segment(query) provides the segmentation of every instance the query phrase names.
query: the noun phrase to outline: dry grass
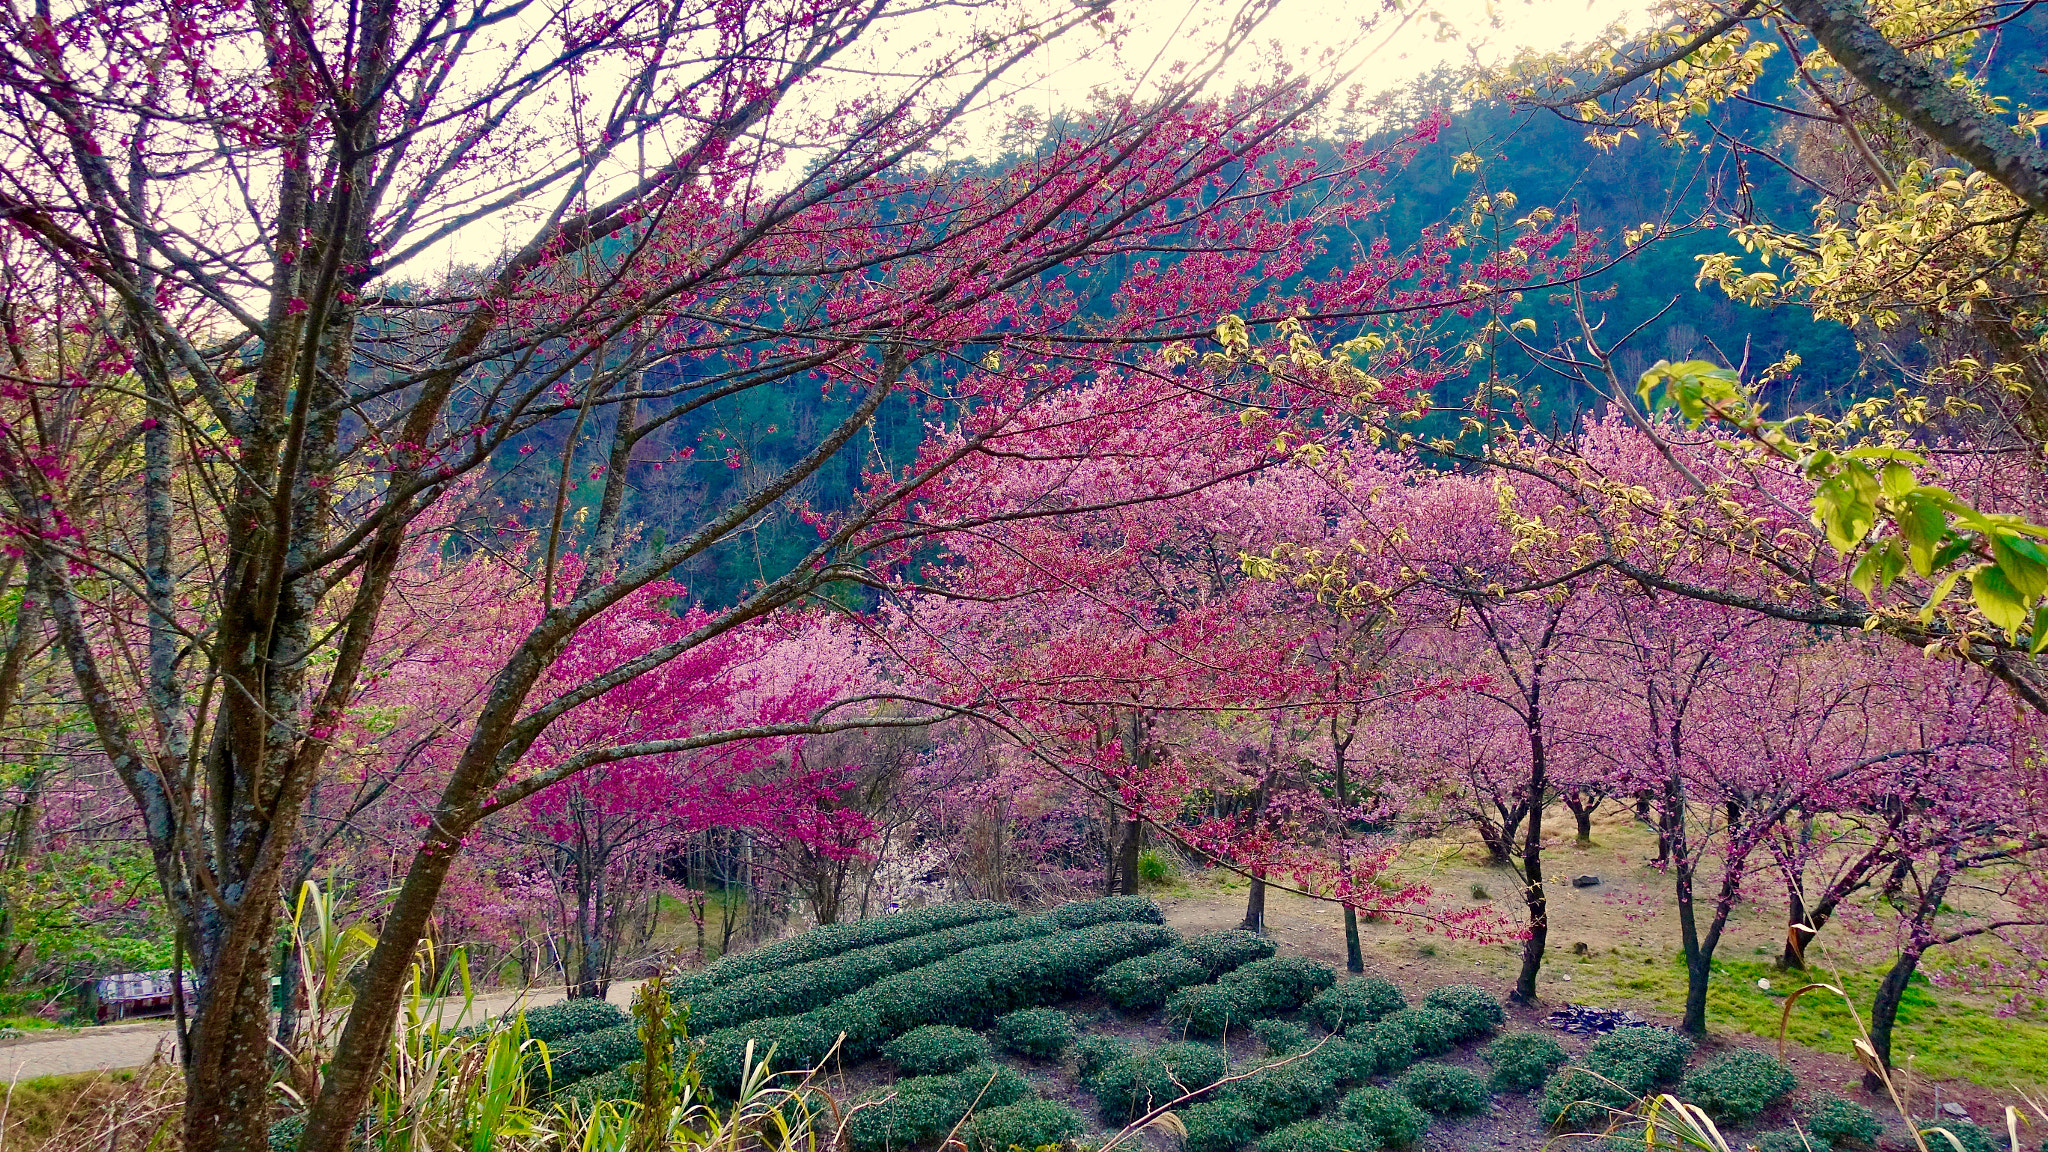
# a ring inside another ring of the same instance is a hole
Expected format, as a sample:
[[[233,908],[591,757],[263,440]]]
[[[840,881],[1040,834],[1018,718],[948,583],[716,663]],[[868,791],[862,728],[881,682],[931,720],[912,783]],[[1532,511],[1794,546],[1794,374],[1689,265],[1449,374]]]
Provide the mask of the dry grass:
[[[175,1066],[155,1064],[143,1068],[46,1077],[17,1082],[9,1087],[0,1117],[0,1150],[7,1152],[148,1152],[177,1145],[183,1086],[181,1074]]]

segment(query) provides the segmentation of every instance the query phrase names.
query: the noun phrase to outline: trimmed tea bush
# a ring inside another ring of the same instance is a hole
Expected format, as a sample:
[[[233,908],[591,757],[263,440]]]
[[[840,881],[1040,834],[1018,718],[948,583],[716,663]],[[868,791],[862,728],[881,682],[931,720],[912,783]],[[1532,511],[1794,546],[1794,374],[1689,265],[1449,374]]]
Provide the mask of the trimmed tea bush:
[[[1325,1039],[1311,1054],[1304,1056],[1304,1062],[1316,1065],[1341,1084],[1355,1083],[1368,1079],[1377,1072],[1377,1063],[1373,1053],[1364,1045],[1337,1038]]]
[[[1257,1069],[1249,1078],[1233,1082],[1228,1089],[1232,1097],[1245,1103],[1263,1128],[1272,1128],[1306,1118],[1315,1111],[1335,1101],[1340,1086],[1328,1070],[1309,1060],[1298,1060]]]
[[[602,999],[582,998],[565,1001],[526,1011],[524,1017],[528,1037],[546,1042],[551,1048],[561,1041],[573,1036],[609,1029],[631,1022],[629,1016],[619,1008]]]
[[[640,1059],[644,1051],[637,1024],[627,1023],[616,1027],[575,1035],[550,1045],[547,1066],[535,1059],[528,1070],[528,1091],[536,1095],[546,1091],[553,1085],[566,1086]]]
[[[1236,1098],[1200,1102],[1179,1113],[1187,1133],[1183,1148],[1185,1152],[1236,1152],[1258,1136],[1261,1128],[1250,1108]]]
[[[1252,1031],[1269,1055],[1283,1055],[1307,1047],[1309,1040],[1308,1028],[1304,1025],[1276,1019],[1265,1019],[1253,1022]]]
[[[800,935],[723,958],[700,973],[684,977],[676,989],[686,994],[697,989],[727,984],[747,976],[784,969],[842,953],[972,923],[1014,917],[1018,912],[1007,904],[961,900],[854,922],[817,927]]]
[[[618,1067],[557,1089],[547,1098],[550,1104],[559,1104],[586,1111],[599,1100],[637,1100],[641,1081],[630,1067]]]
[[[1638,1096],[1637,1092],[1583,1068],[1572,1067],[1563,1070],[1546,1082],[1539,1113],[1544,1121],[1572,1131],[1597,1131],[1605,1128],[1619,1111],[1624,1111],[1633,1106]]]
[[[1377,1073],[1393,1076],[1421,1058],[1443,1054],[1454,1046],[1459,1024],[1456,1018],[1432,1009],[1403,1009],[1388,1016],[1372,1027],[1361,1042],[1373,1056]]]
[[[1048,937],[972,950],[940,962],[885,978],[852,997],[874,1007],[881,1028],[893,1035],[927,1023],[946,1023],[972,1027],[986,1026],[994,1017],[1019,1008],[1042,1006],[1083,994],[1096,975],[1114,963],[1172,945],[1177,941],[1171,929],[1147,923],[1112,922]]]
[[[1086,1131],[1082,1117],[1067,1105],[1047,1100],[1026,1100],[977,1112],[970,1120],[963,1134],[967,1147],[978,1152],[1005,1152],[1014,1146],[1029,1151],[1043,1146],[1066,1144],[1079,1138]]]
[[[1767,1054],[1745,1050],[1731,1053],[1695,1070],[1684,1078],[1679,1094],[1681,1098],[1702,1108],[1719,1123],[1746,1123],[1797,1088],[1796,1076],[1784,1065]]]
[[[1374,1152],[1382,1145],[1376,1134],[1361,1125],[1331,1120],[1306,1120],[1289,1125],[1262,1138],[1257,1145],[1258,1152]]]
[[[1317,995],[1308,1007],[1309,1014],[1333,1032],[1343,1033],[1353,1028],[1369,1027],[1389,1015],[1408,1007],[1400,989],[1390,981],[1377,977],[1366,977],[1336,984]]]
[[[940,1137],[958,1124],[971,1104],[979,1111],[999,1109],[1035,1096],[1029,1082],[1014,1072],[992,1064],[973,1066],[954,1075],[911,1077],[861,1095],[846,1122],[847,1145],[858,1152],[875,1152],[887,1148],[904,1148]]]
[[[1333,986],[1336,972],[1328,966],[1302,957],[1272,957],[1246,964],[1221,977],[1216,983],[1249,989],[1258,1010],[1263,1013],[1290,1011],[1307,1003],[1320,992]]]
[[[2002,1135],[1996,1135],[1973,1122],[1941,1119],[1936,1126],[1943,1128],[1952,1134],[1966,1152],[2009,1152],[2009,1145]],[[1955,1147],[1936,1135],[1923,1136],[1929,1148],[1949,1152]]]
[[[1093,1035],[1083,1037],[1076,1042],[1075,1047],[1079,1069],[1085,1087],[1092,1091],[1091,1078],[1108,1066],[1135,1055],[1134,1049],[1124,1041],[1108,1036]]]
[[[1461,1021],[1457,1040],[1470,1039],[1493,1032],[1505,1022],[1505,1013],[1498,1000],[1477,986],[1466,984],[1439,986],[1424,995],[1421,1008],[1441,1011]]]
[[[1434,1063],[1420,1063],[1411,1067],[1398,1078],[1397,1087],[1401,1094],[1426,1111],[1436,1115],[1451,1116],[1469,1115],[1484,1110],[1492,1100],[1486,1084],[1475,1074],[1463,1068]]]
[[[1427,1114],[1397,1093],[1386,1089],[1369,1087],[1355,1090],[1344,1097],[1340,1111],[1344,1119],[1371,1132],[1385,1148],[1398,1148],[1413,1144],[1426,1132],[1429,1123]]]
[[[1654,1027],[1626,1027],[1616,1029],[1594,1042],[1588,1051],[1587,1067],[1623,1084],[1630,1091],[1639,1095],[1653,1085],[1668,1082],[1677,1078],[1693,1048],[1693,1041],[1679,1034]]]
[[[837,1031],[828,1032],[816,1022],[802,1015],[752,1022],[743,1029],[725,1029],[706,1035],[699,1043],[698,1067],[705,1087],[715,1094],[728,1095],[737,1090],[743,1076],[749,1039],[753,1041],[752,1061],[757,1065],[766,1059],[773,1070],[786,1071],[812,1067],[825,1057],[837,1036]],[[637,1035],[633,1053],[624,1059],[639,1059]]]
[[[1524,1031],[1502,1036],[1492,1042],[1482,1053],[1483,1058],[1492,1069],[1491,1084],[1495,1091],[1530,1091],[1539,1087],[1568,1056],[1561,1044],[1553,1038],[1536,1032]]]
[[[1067,929],[1074,929],[1114,922],[1164,924],[1163,913],[1155,901],[1146,896],[1126,895],[1063,904],[1045,913]]]
[[[701,1034],[752,1020],[808,1012],[857,992],[889,976],[931,964],[972,949],[1049,936],[1098,923],[1156,921],[1158,909],[1147,900],[1119,897],[1068,904],[1041,915],[976,922],[745,977],[687,995],[692,1031]]]
[[[1813,1135],[1831,1143],[1874,1148],[1883,1131],[1883,1126],[1876,1114],[1868,1108],[1838,1095],[1828,1095],[1804,1118],[1805,1129]]]
[[[1213,977],[1206,966],[1179,947],[1126,961],[1113,966],[1096,979],[1094,990],[1112,1005],[1127,1011],[1140,1011],[1157,1007],[1178,989],[1204,983]]]
[[[1831,1142],[1809,1131],[1804,1133],[1794,1129],[1786,1128],[1765,1133],[1757,1142],[1758,1152],[1833,1152]],[[1929,1146],[1939,1143],[1942,1148],[1947,1148],[1946,1142],[1938,1139]]]
[[[1099,1068],[1091,1079],[1102,1117],[1106,1122],[1122,1125],[1195,1089],[1206,1088],[1224,1075],[1225,1054],[1214,1046],[1190,1043],[1171,1043]]]
[[[1205,966],[1215,978],[1252,962],[1272,957],[1277,949],[1273,942],[1255,934],[1239,930],[1222,930],[1205,933],[1189,939],[1180,947],[1189,955]]]
[[[1117,964],[1097,978],[1094,990],[1114,1005],[1129,1012],[1160,1007],[1176,990],[1210,981],[1245,964],[1272,956],[1275,949],[1271,942],[1246,932],[1231,930],[1202,934],[1172,949]]]
[[[1217,983],[1181,988],[1167,1000],[1166,1014],[1169,1027],[1176,1033],[1207,1037],[1221,1037],[1234,1030],[1241,1030],[1263,1013],[1251,990],[1239,986]]]
[[[996,1044],[1004,1050],[1037,1060],[1057,1059],[1074,1041],[1075,1032],[1071,1018],[1059,1010],[1047,1008],[1035,1008],[1012,1012],[995,1020]]]
[[[882,1053],[903,1073],[912,1076],[954,1073],[975,1064],[987,1061],[991,1054],[991,1047],[987,1039],[970,1030],[946,1025],[930,1025],[911,1030],[886,1044]]]
[[[846,1033],[842,1056],[855,1061],[872,1056],[887,1040],[925,1024],[985,1027],[995,1015],[1077,996],[1100,971],[1117,962],[1174,944],[1175,934],[1163,926],[1134,922],[1114,922],[1040,938],[979,948],[885,978],[863,990],[805,1014],[771,1018],[709,1033],[702,1038],[705,1085],[715,1093],[728,1093],[738,1084],[739,1058],[748,1037],[782,1041],[775,1067],[790,1069],[821,1058],[841,1031]]]

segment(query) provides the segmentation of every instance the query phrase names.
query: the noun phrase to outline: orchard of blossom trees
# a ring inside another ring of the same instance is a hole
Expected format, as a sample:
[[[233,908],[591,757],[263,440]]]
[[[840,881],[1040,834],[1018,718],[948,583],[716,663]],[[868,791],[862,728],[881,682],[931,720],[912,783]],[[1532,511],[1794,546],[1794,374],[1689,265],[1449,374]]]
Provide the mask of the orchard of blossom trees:
[[[308,1093],[304,1152],[341,1152],[382,1071],[413,970],[460,960],[480,978],[602,997],[614,980],[697,963],[794,929],[966,896],[1027,904],[1137,890],[1166,870],[1229,878],[1253,932],[1277,892],[1339,910],[1351,969],[1366,969],[1361,922],[1514,949],[1518,972],[1497,991],[1534,1005],[1556,951],[1556,892],[1597,823],[1636,830],[1685,988],[1678,1026],[1705,1033],[1717,955],[1738,919],[1767,908],[1792,971],[1845,935],[1883,944],[1864,1012],[1880,1068],[1915,979],[2024,1014],[2048,1000],[2048,494],[2047,157],[2003,40],[2032,5],[1944,0],[1666,5],[1646,33],[1518,58],[1417,100],[1373,93],[1371,48],[1431,15],[1404,3],[1360,5],[1306,37],[1262,3],[1197,6],[1165,57],[1150,42],[1161,13],[1094,4],[740,0],[589,4],[83,0],[0,10],[0,525],[0,773],[0,989],[10,1013],[58,1003],[68,981],[112,971],[183,967],[183,1140],[193,1150],[269,1147],[277,1050],[303,1040],[292,902],[312,882],[372,939]],[[1617,148],[1681,189],[1646,223],[1579,188],[1518,192],[1514,137],[1467,147],[1476,100],[1527,127],[1569,119],[1586,164]],[[1821,325],[1850,355],[1820,364],[1732,331],[1660,336],[1665,298],[1621,295],[1631,270],[1689,243],[1682,293]],[[1445,847],[1512,877],[1501,901],[1444,890],[1420,859]],[[1026,107],[1034,76],[1084,64],[1110,78],[1067,107]]]

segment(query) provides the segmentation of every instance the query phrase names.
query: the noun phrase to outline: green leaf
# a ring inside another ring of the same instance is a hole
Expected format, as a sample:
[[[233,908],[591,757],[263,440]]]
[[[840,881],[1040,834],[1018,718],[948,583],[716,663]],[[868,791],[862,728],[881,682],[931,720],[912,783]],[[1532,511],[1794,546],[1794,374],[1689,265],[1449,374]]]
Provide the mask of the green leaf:
[[[1875,559],[1876,555],[1875,549],[1865,552],[1851,570],[1849,577],[1850,583],[1870,602],[1875,603],[1877,598],[1873,590],[1875,586],[1877,576]]]
[[[2036,608],[2031,623],[2031,642],[2029,648],[2030,654],[2039,655],[2048,645],[2048,604]]]
[[[1935,611],[1946,598],[1957,581],[1964,573],[1964,569],[1956,569],[1941,580],[1920,612],[1919,619],[1922,624],[1930,622]]]
[[[1971,578],[1973,600],[1987,619],[2014,638],[2027,617],[2027,600],[2023,598],[2005,572],[1998,565],[1984,565],[1977,568]]]
[[[1874,497],[1877,487],[1876,480],[1863,465],[1850,465],[1818,486],[1814,498],[1815,515],[1838,553],[1846,554],[1866,537],[1875,523],[1876,511]]]
[[[1911,468],[1896,462],[1885,464],[1881,472],[1881,485],[1885,494],[1890,498],[1898,499],[1913,491],[1917,486],[1917,480]]]
[[[1926,459],[1918,454],[1905,449],[1878,447],[1862,447],[1843,452],[1843,457],[1855,459],[1878,459],[1909,464],[1926,465]]]
[[[1992,550],[2000,571],[2015,590],[2023,603],[2032,603],[2048,591],[2048,564],[2038,548],[2023,539],[1998,532],[1991,537]]]
[[[1947,519],[1942,510],[1933,500],[1915,494],[1905,498],[1895,512],[1894,518],[1907,542],[1909,556],[1919,576],[1930,576],[1935,569],[1935,553],[1947,528]]]

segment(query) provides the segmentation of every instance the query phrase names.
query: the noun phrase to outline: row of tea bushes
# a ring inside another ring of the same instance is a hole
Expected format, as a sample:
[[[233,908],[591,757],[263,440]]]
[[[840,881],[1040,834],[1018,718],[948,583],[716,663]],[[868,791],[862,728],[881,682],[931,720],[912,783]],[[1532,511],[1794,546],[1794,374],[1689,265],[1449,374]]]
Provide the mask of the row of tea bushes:
[[[691,1031],[701,1034],[753,1020],[804,1013],[866,987],[887,976],[926,965],[973,948],[1033,938],[1107,922],[1162,922],[1156,904],[1140,898],[1114,897],[1068,904],[1039,915],[985,919],[726,981],[717,986],[671,997],[689,1005]],[[901,912],[885,920],[919,914]]]
[[[1694,1045],[1686,1036],[1653,1027],[1632,1027],[1613,1030],[1589,1046],[1583,1067],[1566,1068],[1545,1082],[1541,1114],[1546,1121],[1569,1129],[1598,1131],[1607,1127],[1617,1113],[1631,1108],[1642,1098],[1679,1079]],[[1782,1062],[1762,1052],[1738,1049],[1683,1075],[1675,1095],[1700,1108],[1719,1125],[1740,1125],[1750,1122],[1797,1089],[1797,1078]]]
[[[1198,1036],[1221,1037],[1234,1027],[1246,1027],[1257,1018],[1299,1008],[1335,983],[1335,971],[1327,966],[1301,957],[1274,957],[1248,963],[1207,984],[1184,987],[1170,995],[1165,1003],[1168,1023],[1176,1031]]]
[[[1246,931],[1227,930],[1207,933],[1191,939],[1174,948],[1123,962],[1110,968],[1095,980],[1094,990],[1115,1007],[1128,1011],[1148,1011],[1159,1007],[1180,988],[1207,983],[1246,964],[1271,957],[1275,951],[1274,943]]]
[[[1334,1152],[1339,1148],[1398,1146],[1419,1137],[1431,1110],[1448,1116],[1484,1108],[1490,1093],[1476,1075],[1440,1064],[1416,1064],[1419,1059],[1446,1053],[1452,1045],[1490,1033],[1506,1020],[1498,1001],[1481,989],[1464,983],[1433,989],[1416,1009],[1409,1009],[1399,989],[1383,980],[1354,980],[1325,989],[1310,1003],[1322,1005],[1313,1015],[1338,1022],[1345,1028],[1299,1058],[1274,1058],[1181,1114],[1189,1133],[1185,1152],[1233,1152],[1257,1139],[1263,1152]],[[1362,1086],[1371,1076],[1400,1076],[1399,1091]],[[1341,1119],[1311,1119],[1313,1115],[1340,1103]]]
[[[845,1123],[845,1143],[852,1152],[878,1152],[929,1143],[954,1132],[970,1152],[1005,1152],[1012,1147],[1030,1149],[1072,1142],[1086,1131],[1081,1116],[1065,1105],[1037,1098],[1028,1081],[1014,1072],[991,1064],[975,1064],[953,1075],[911,1077],[868,1092],[853,1102]]]
[[[997,1016],[1019,1009],[1044,1006],[1084,994],[1095,977],[1112,964],[1174,945],[1178,939],[1171,930],[1154,923],[1114,922],[1044,937],[969,950],[935,963],[891,975],[862,990],[803,1014],[754,1021],[702,1036],[700,1064],[707,1086],[723,1094],[738,1085],[750,1039],[754,1044],[754,1060],[761,1060],[771,1043],[778,1047],[774,1065],[785,1068],[809,1065],[823,1058],[842,1032],[846,1038],[840,1054],[849,1062],[867,1059],[892,1038],[929,1023],[984,1028]]]
[[[820,926],[799,935],[722,958],[703,971],[675,977],[671,991],[683,996],[762,973],[770,972],[856,950],[978,922],[1016,917],[1018,910],[1004,903],[961,900],[852,922]]]

